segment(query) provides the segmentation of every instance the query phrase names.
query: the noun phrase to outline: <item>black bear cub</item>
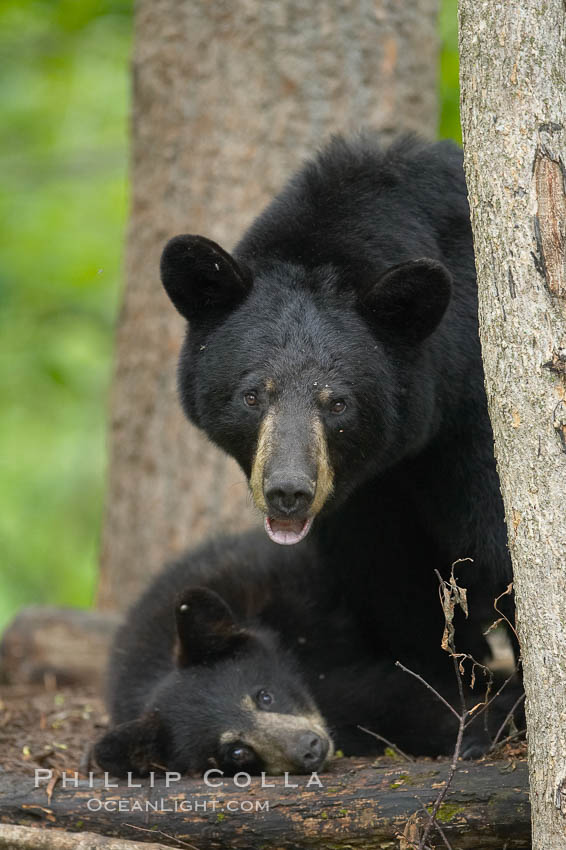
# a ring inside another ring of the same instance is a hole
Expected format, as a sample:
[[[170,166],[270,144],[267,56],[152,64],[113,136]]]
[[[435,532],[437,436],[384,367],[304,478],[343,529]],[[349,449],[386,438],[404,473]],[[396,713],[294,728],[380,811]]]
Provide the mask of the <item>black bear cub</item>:
[[[478,328],[474,258],[461,151],[449,141],[429,144],[409,136],[384,149],[371,132],[350,139],[336,138],[294,176],[246,232],[232,254],[203,236],[175,236],[163,250],[161,276],[170,299],[191,326],[180,356],[178,379],[181,402],[189,418],[242,466],[269,537],[278,544],[298,544],[311,530],[323,552],[327,572],[339,577],[368,640],[410,665],[443,665],[436,638],[443,621],[437,601],[434,567],[446,575],[456,559],[472,559],[460,576],[469,589],[470,619],[461,625],[465,648],[481,661],[489,653],[480,628],[495,596],[504,589],[512,574],[485,394]]]
[[[240,771],[276,774],[284,772],[307,773],[321,768],[336,746],[349,756],[381,753],[384,744],[358,727],[368,728],[416,755],[449,754],[453,748],[458,726],[452,714],[421,684],[367,647],[362,631],[333,588],[325,580],[327,573],[309,542],[292,551],[275,545],[259,531],[237,537],[220,539],[188,553],[165,569],[132,607],[115,640],[109,668],[109,705],[113,727],[95,747],[95,759],[101,768],[121,777],[131,771],[139,776],[160,768],[198,774],[214,766],[228,774]],[[465,753],[473,756],[490,743],[481,718],[466,734]],[[429,680],[456,706],[457,690],[430,676]],[[498,728],[509,702],[491,714],[490,723]],[[449,658],[442,652],[448,669],[453,670]]]
[[[132,607],[115,640],[109,667],[109,706],[113,727],[95,747],[95,759],[101,768],[121,777],[129,771],[142,776],[160,768],[187,773],[201,773],[214,766],[229,775],[239,771],[274,774],[311,772],[319,769],[334,750],[330,736],[293,655],[281,645],[276,631],[263,624],[258,616],[263,589],[257,583],[240,592],[240,578],[246,578],[245,559],[235,584],[229,573],[240,544],[235,540],[212,544],[169,568],[153,582],[139,601]],[[222,597],[212,588],[219,582],[222,586]],[[245,553],[253,559],[255,552],[248,546]]]

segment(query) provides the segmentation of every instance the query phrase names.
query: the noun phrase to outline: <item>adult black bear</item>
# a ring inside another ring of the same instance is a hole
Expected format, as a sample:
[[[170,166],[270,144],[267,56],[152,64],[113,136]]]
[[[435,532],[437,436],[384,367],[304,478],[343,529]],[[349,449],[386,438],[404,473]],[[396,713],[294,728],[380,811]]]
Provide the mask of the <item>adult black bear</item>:
[[[487,652],[478,622],[512,575],[486,401],[478,329],[474,258],[461,151],[450,142],[428,144],[407,136],[383,151],[374,136],[367,134],[348,140],[338,138],[300,170],[253,224],[231,255],[205,237],[183,235],[170,240],[162,255],[162,281],[177,310],[191,323],[179,363],[179,394],[188,417],[243,467],[271,540],[286,544],[300,542],[313,526],[328,569],[343,578],[343,589],[373,644],[411,664],[444,664],[438,647],[442,626],[433,567],[445,573],[457,558],[474,559],[460,570],[460,581],[470,589],[470,617],[461,646],[480,658]]]
[[[308,542],[297,552],[278,547],[258,531],[236,538],[219,539],[181,557],[153,581],[140,600],[133,605],[113,644],[109,674],[109,705],[113,727],[95,746],[95,758],[101,768],[116,775],[145,774],[160,767],[181,772],[202,772],[214,766],[228,774],[241,770],[250,773],[312,772],[322,767],[334,744],[350,756],[379,753],[384,745],[358,728],[364,726],[416,754],[435,755],[452,752],[458,727],[452,714],[421,683],[377,656],[367,647],[351,612],[335,602],[316,552]],[[464,750],[473,755],[490,742],[480,717],[467,732]],[[510,692],[495,705],[489,721],[497,729],[511,703]],[[448,699],[458,705],[456,682],[448,689],[440,687]],[[474,704],[482,697],[470,694]]]

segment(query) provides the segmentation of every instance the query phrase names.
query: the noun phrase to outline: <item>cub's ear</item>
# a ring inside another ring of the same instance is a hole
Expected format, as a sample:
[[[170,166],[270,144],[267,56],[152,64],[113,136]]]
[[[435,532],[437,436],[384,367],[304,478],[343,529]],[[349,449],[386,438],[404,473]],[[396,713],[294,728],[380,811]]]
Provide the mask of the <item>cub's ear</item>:
[[[162,283],[176,309],[189,321],[195,321],[204,316],[221,312],[228,312],[236,307],[249,293],[251,286],[251,275],[247,269],[241,266],[225,251],[216,243],[201,236],[179,235],[170,240],[163,250],[160,266]]]
[[[234,655],[251,639],[250,633],[238,625],[232,612],[224,600],[215,592],[206,588],[197,587],[186,590],[179,595],[176,602],[177,644],[177,662],[179,666],[207,664],[213,663],[221,658]]]
[[[124,777],[129,771],[138,776],[146,776],[153,770],[165,767],[167,758],[167,737],[158,711],[151,711],[136,719],[119,725],[112,729],[94,745],[94,758],[99,767],[113,776]]]
[[[423,340],[433,332],[443,317],[451,297],[451,275],[443,264],[435,260],[424,258],[403,263],[390,268],[360,296],[363,310],[372,323],[391,335],[395,339],[403,340],[410,343],[417,343]]]

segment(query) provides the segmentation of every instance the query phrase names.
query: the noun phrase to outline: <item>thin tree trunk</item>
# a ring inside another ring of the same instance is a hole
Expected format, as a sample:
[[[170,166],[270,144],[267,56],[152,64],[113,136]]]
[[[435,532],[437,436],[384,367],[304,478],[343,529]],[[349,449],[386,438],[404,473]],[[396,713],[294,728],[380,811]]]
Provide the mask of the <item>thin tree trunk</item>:
[[[137,0],[134,58],[132,203],[126,263],[126,291],[119,321],[110,431],[110,465],[98,603],[103,608],[126,606],[164,559],[213,532],[247,527],[253,519],[244,479],[236,467],[183,420],[175,394],[175,367],[183,325],[163,293],[158,280],[159,254],[166,240],[178,232],[200,232],[230,247],[293,168],[331,132],[372,124],[391,136],[393,130],[415,129],[432,136],[436,128],[437,0],[418,0],[400,5],[396,0],[316,2],[301,0]]]
[[[462,119],[466,167],[479,280],[481,332],[488,396],[513,562],[519,633],[525,671],[534,849],[563,850],[566,846],[566,267],[565,127],[566,105],[566,25],[564,0],[460,0],[460,28]]]

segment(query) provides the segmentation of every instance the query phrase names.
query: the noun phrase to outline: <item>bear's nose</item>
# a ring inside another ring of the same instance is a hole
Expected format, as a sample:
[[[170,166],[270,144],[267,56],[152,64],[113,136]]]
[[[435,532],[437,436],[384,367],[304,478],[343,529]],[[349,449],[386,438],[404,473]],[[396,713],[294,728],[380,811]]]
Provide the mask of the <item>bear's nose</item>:
[[[287,517],[304,517],[313,500],[315,490],[313,482],[303,476],[289,476],[273,475],[265,482],[264,493],[270,516]]]
[[[313,771],[319,768],[323,763],[328,752],[328,743],[316,733],[310,731],[301,735],[298,739],[295,752],[295,758],[305,771]]]

